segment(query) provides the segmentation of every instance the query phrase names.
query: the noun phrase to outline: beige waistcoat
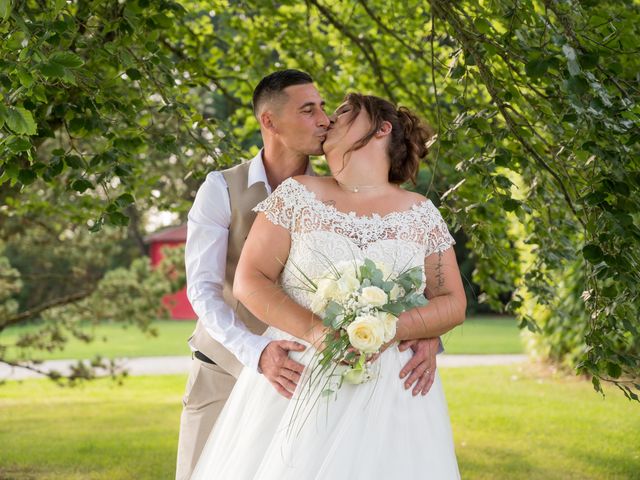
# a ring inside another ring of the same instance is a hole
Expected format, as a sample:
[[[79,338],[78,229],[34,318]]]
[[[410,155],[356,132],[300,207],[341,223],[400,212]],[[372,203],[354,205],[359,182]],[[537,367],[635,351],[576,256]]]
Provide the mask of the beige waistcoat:
[[[223,296],[225,302],[233,308],[238,319],[244,323],[250,331],[256,334],[262,334],[268,327],[254,316],[238,301],[232,296],[232,289],[235,272],[241,251],[256,216],[251,209],[268,196],[263,182],[258,182],[247,188],[250,161],[231,168],[222,172],[228,187],[231,210],[231,219],[229,229],[225,278]],[[194,333],[190,340],[190,343],[224,369],[236,377],[241,373],[242,365],[232,353],[208,334],[202,323],[199,319]]]

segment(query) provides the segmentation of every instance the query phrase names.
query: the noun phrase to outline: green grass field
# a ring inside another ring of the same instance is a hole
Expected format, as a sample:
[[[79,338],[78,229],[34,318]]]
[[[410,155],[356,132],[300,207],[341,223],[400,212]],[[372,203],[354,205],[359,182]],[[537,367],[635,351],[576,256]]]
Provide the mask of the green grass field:
[[[609,389],[605,400],[593,392],[590,383],[573,378],[565,379],[545,377],[512,366],[508,367],[443,369],[441,373],[446,391],[462,479],[538,479],[543,480],[638,479],[640,470],[640,406],[627,401],[614,389]],[[71,480],[75,479],[144,480],[170,479],[173,474],[182,393],[185,382],[185,376],[131,377],[120,387],[105,378],[76,388],[61,388],[46,380],[10,382],[0,386],[0,479]]]
[[[442,336],[442,340],[447,353],[452,354],[513,354],[524,353],[524,349],[517,323],[513,317],[500,317],[478,316],[469,318],[460,326]]]
[[[97,354],[110,358],[115,357],[170,356],[190,354],[186,341],[194,329],[194,321],[159,321],[154,324],[158,331],[158,337],[152,337],[131,326],[127,328],[116,324],[103,324],[88,329],[96,336],[96,341],[88,344],[74,338],[71,339],[64,350],[52,352],[37,352],[37,357],[44,360],[57,359],[70,359],[91,358]],[[471,317],[461,326],[442,337],[447,353],[457,354],[462,353],[522,353],[523,349],[518,328],[514,319],[509,317]],[[8,329],[0,334],[0,343],[9,343],[22,333],[33,331],[34,326],[23,326]],[[14,356],[18,353],[14,351]]]

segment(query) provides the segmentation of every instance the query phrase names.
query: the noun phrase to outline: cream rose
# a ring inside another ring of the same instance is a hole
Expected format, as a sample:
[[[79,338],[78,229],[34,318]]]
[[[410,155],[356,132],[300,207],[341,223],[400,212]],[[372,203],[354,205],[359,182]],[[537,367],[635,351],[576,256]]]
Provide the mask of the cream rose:
[[[384,332],[384,343],[391,341],[394,337],[396,333],[397,317],[387,312],[378,312],[378,316],[383,326]]]
[[[395,284],[392,288],[389,293],[389,297],[391,301],[395,301],[396,300],[405,294],[404,290],[399,284]]]
[[[351,345],[357,349],[364,353],[373,353],[377,352],[384,342],[385,332],[383,322],[377,316],[371,315],[365,315],[356,318],[352,323],[347,326],[346,330],[348,334]]]
[[[328,302],[326,298],[324,298],[316,293],[313,297],[310,306],[311,311],[316,314],[321,314],[327,306]]]
[[[385,305],[388,301],[387,294],[381,289],[377,287],[373,286],[362,288],[362,292],[360,296],[360,301],[361,305],[368,305],[378,307]]]
[[[329,300],[335,298],[337,291],[337,285],[335,280],[328,278],[323,278],[317,281],[317,286],[316,295],[328,301]]]
[[[356,276],[349,273],[350,272],[345,272],[336,282],[337,287],[336,298],[343,300],[349,296],[357,291],[360,287],[360,283]]]

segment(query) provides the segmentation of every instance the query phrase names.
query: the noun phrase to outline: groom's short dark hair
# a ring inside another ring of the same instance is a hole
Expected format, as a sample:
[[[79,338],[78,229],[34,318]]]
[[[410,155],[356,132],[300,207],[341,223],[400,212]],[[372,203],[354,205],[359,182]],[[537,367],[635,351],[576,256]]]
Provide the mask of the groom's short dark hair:
[[[257,117],[259,108],[264,102],[273,98],[282,93],[284,89],[290,86],[313,83],[312,77],[308,74],[298,70],[288,69],[286,70],[276,71],[266,76],[259,82],[254,91],[252,102],[254,113]]]

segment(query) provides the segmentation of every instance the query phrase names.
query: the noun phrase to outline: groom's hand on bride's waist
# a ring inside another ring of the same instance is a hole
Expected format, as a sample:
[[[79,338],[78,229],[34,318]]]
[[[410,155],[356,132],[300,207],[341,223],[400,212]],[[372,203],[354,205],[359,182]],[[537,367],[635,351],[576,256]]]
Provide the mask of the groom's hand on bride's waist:
[[[274,340],[267,345],[260,356],[259,364],[259,368],[261,372],[269,381],[280,394],[289,399],[291,398],[304,368],[302,364],[291,359],[288,355],[290,351],[303,351],[307,348],[299,342],[283,340]]]

